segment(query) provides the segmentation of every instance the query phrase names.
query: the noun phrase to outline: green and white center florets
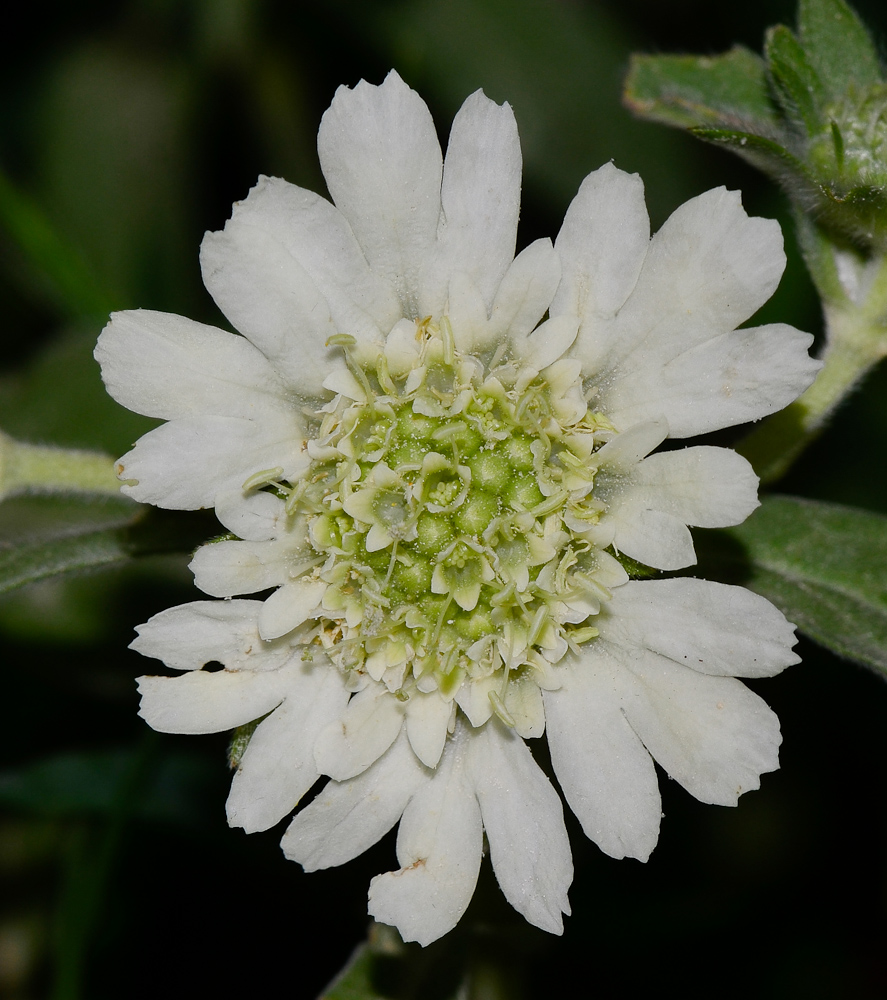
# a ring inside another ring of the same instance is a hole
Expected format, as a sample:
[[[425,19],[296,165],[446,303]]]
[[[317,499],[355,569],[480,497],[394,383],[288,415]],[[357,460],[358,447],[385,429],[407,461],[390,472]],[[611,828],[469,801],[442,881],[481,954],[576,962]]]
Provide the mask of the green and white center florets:
[[[391,332],[386,349],[371,356],[346,335],[332,340],[345,350],[349,371],[335,400],[318,412],[316,433],[307,445],[312,464],[296,483],[279,483],[289,516],[303,520],[317,563],[303,582],[326,584],[312,637],[341,670],[382,682],[399,698],[436,691],[461,705],[475,724],[494,710],[508,725],[516,722],[509,705],[531,681],[535,689],[558,685],[554,667],[568,651],[598,635],[591,622],[613,587],[627,578],[618,562],[586,537],[606,509],[593,495],[597,452],[615,433],[605,418],[587,408],[578,362],[562,358],[540,373],[509,358],[503,346],[485,358],[456,350],[449,321],[402,322]]]

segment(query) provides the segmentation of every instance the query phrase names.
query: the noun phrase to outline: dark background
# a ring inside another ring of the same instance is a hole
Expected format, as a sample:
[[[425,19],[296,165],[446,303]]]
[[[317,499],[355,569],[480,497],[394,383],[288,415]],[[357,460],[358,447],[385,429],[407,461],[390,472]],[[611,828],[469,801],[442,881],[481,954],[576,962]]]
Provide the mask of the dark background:
[[[782,219],[790,259],[783,285],[761,316],[820,332],[819,307],[796,250],[784,200],[769,183],[737,159],[659,126],[636,122],[620,104],[621,81],[630,51],[717,53],[739,41],[758,51],[768,24],[794,21],[794,4],[761,0],[717,7],[701,0],[401,0],[307,4],[268,0],[132,0],[25,6],[0,39],[0,172],[56,234],[73,278],[63,288],[10,233],[0,231],[0,428],[25,440],[123,452],[151,425],[105,398],[90,352],[109,308],[147,307],[222,323],[200,281],[196,252],[205,229],[219,229],[261,172],[324,191],[314,149],[317,124],[338,85],[380,81],[392,65],[429,103],[444,142],[454,111],[476,87],[515,107],[526,161],[520,246],[555,231],[584,174],[608,160],[644,176],[654,228],[682,201],[715,185],[741,188],[748,212]],[[366,889],[371,876],[395,866],[393,837],[343,869],[306,875],[279,853],[281,828],[248,837],[225,826],[226,739],[156,736],[136,717],[135,675],[155,668],[126,648],[134,626],[165,607],[197,598],[183,556],[150,556],[122,569],[34,585],[2,598],[2,755],[0,759],[0,996],[9,1000],[232,996],[316,996],[367,932]],[[647,865],[609,859],[570,825],[576,870],[566,934],[558,940],[528,927],[501,902],[488,871],[458,934],[426,953],[415,997],[445,996],[463,956],[502,961],[513,977],[513,996],[637,996],[677,990],[684,996],[869,998],[885,996],[884,920],[887,691],[881,679],[802,640],[803,664],[755,687],[780,715],[784,736],[782,767],[733,810],[701,805],[662,775],[665,818],[659,845]],[[875,373],[778,489],[887,512],[885,375]],[[856,4],[884,48],[886,16],[873,0]],[[197,539],[214,532],[210,519],[189,524]]]

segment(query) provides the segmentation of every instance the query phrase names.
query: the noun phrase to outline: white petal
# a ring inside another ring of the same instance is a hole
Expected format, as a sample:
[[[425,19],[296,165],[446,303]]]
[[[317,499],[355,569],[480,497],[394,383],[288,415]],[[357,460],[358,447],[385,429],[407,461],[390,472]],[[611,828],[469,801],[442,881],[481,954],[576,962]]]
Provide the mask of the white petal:
[[[195,585],[204,592],[216,597],[228,597],[240,594],[254,593],[284,584],[289,579],[287,571],[290,553],[286,547],[274,541],[257,542],[237,541],[218,541],[201,546],[196,552],[189,566],[195,578]],[[265,638],[277,638],[269,635]]]
[[[579,323],[578,318],[571,315],[563,315],[548,320],[540,326],[526,339],[515,343],[516,350],[523,358],[526,365],[540,371],[557,361],[576,339]]]
[[[466,354],[486,348],[492,339],[487,317],[487,309],[480,291],[471,277],[464,272],[455,270],[449,283],[446,311],[451,322],[456,348]]]
[[[608,163],[586,177],[568,209],[555,245],[563,266],[563,277],[551,307],[551,316],[568,314],[580,317],[582,325],[575,353],[590,365],[585,370],[593,371],[607,342],[600,343],[599,329],[602,321],[613,317],[624,304],[636,284],[649,245],[649,219],[645,208],[643,183],[637,175],[629,175]]]
[[[455,701],[468,718],[473,727],[481,727],[489,720],[493,711],[489,695],[493,691],[497,691],[501,683],[500,678],[494,675],[484,678],[480,678],[461,685],[455,697]]]
[[[605,467],[595,480],[595,498],[605,503],[610,510],[601,520],[599,529],[608,531],[616,548],[644,564],[665,570],[679,569],[694,564],[696,557],[691,536],[685,525],[719,527],[742,522],[757,506],[757,478],[747,460],[727,449],[702,446],[651,455],[623,474],[611,475]]]
[[[611,514],[603,518],[589,536],[597,540],[610,539],[616,550],[648,566],[664,570],[676,570],[696,564],[696,555],[691,533],[683,521],[667,513],[646,507],[643,502],[625,499],[620,501]]]
[[[631,485],[626,492],[631,498],[668,513],[691,525],[702,527],[721,527],[742,523],[759,504],[757,498],[758,479],[748,461],[732,450],[706,446],[700,446],[654,454],[640,462],[631,475]]]
[[[95,351],[108,392],[124,406],[139,413],[166,419],[205,414],[262,419],[293,410],[285,386],[266,358],[244,338],[175,315],[147,310],[133,310],[114,314],[100,336]]]
[[[286,643],[262,643],[256,625],[261,602],[245,600],[232,600],[227,602],[201,601],[170,608],[159,613],[137,629],[138,637],[129,646],[144,655],[158,658],[174,669],[195,670],[211,662],[220,662],[233,670],[269,670],[281,666],[292,657],[292,651]]]
[[[434,776],[421,786],[405,810],[398,831],[397,856],[402,869],[378,876],[372,880],[369,893],[369,913],[379,921],[396,926],[405,941],[417,941],[424,947],[452,929],[464,913],[473,894],[481,861],[482,841],[482,824],[480,811],[467,770],[466,743],[472,736],[465,726],[458,724]]]
[[[340,672],[325,660],[313,666],[298,665],[291,671],[284,702],[256,728],[237,769],[226,805],[229,826],[244,828],[247,833],[268,829],[293,810],[298,802],[319,777],[313,754],[313,744],[320,731],[343,711],[349,696]]]
[[[426,694],[416,690],[406,705],[406,728],[410,743],[417,757],[430,768],[436,767],[444,748],[453,707],[452,702],[448,702],[436,691]]]
[[[331,204],[319,196],[276,178],[261,177],[245,201],[238,203],[224,231],[206,235],[200,252],[205,285],[230,321],[270,357],[293,385],[310,395],[317,395],[322,377],[333,367],[342,367],[342,354],[325,347],[329,335],[344,330],[361,341],[376,340],[399,319],[400,307],[391,285],[370,269],[345,218]]]
[[[689,201],[677,209],[653,238],[631,296],[599,339],[607,353],[594,356],[594,369],[624,367],[625,372],[663,364],[685,351],[741,324],[772,296],[785,265],[781,231],[776,221],[748,217],[742,207],[739,194],[719,187]]]
[[[544,733],[545,719],[541,691],[536,677],[528,672],[509,679],[505,695],[505,706],[514,723],[515,732],[524,739],[540,737]]]
[[[402,703],[381,685],[371,685],[354,696],[338,721],[324,728],[315,744],[315,757],[319,771],[339,781],[353,777],[367,768],[383,754],[394,741],[402,727],[405,708]]]
[[[307,872],[345,863],[364,852],[389,831],[400,818],[409,800],[421,784],[429,778],[429,771],[419,762],[410,745],[403,732],[380,759],[363,773],[344,782],[330,781],[318,796],[294,817],[280,844],[287,858],[299,862]]]
[[[793,627],[776,608],[764,598],[743,588],[701,580],[688,578],[671,580],[632,582],[617,590],[596,621],[604,639],[630,649],[650,650],[701,673],[747,677],[772,676],[800,659],[791,650],[796,641]]]
[[[514,255],[521,186],[521,153],[514,115],[508,103],[500,107],[478,90],[467,99],[453,121],[444,167],[441,194],[441,214],[433,256],[422,277],[421,313],[440,315],[451,277],[457,270],[467,273],[480,292],[488,314],[497,288]]]
[[[562,913],[570,913],[567,893],[573,874],[570,847],[564,823],[561,801],[521,738],[494,720],[479,730],[470,747],[471,774],[490,848],[493,867],[505,898],[531,923],[555,935],[563,932]]]
[[[417,327],[414,321],[401,319],[391,330],[387,336],[384,351],[389,373],[393,378],[403,378],[419,366],[420,356],[419,345],[417,339]]]
[[[287,520],[284,501],[274,494],[262,491],[257,491],[246,494],[240,489],[228,493],[217,495],[215,505],[216,516],[222,524],[241,539],[252,541],[266,541],[284,533],[287,527]]]
[[[600,449],[595,458],[599,466],[617,474],[632,472],[637,463],[657,447],[668,435],[668,424],[662,419],[632,424],[628,429],[618,434]]]
[[[721,805],[735,805],[740,794],[759,787],[759,775],[778,768],[778,748],[781,741],[778,719],[762,700],[733,677],[707,676],[677,664],[661,655],[611,645],[610,651],[636,679],[632,692],[622,701],[626,718],[652,755],[667,773],[701,801]]]
[[[137,679],[141,700],[139,714],[154,729],[161,732],[188,734],[202,734],[226,731],[260,718],[282,702],[286,689],[286,668],[274,671],[194,671],[174,678],[144,676]]]
[[[299,580],[288,583],[281,587],[264,602],[258,620],[259,633],[265,641],[275,639],[286,634],[309,618],[319,606],[327,587],[323,581],[307,580]]]
[[[418,317],[419,276],[436,236],[441,204],[442,157],[432,118],[424,102],[392,71],[380,87],[362,81],[352,90],[341,86],[322,120],[318,137],[318,151],[323,172],[334,201],[349,223],[371,267],[395,287],[408,317]]]
[[[136,485],[124,485],[121,490],[138,501],[174,509],[195,509],[212,506],[217,493],[238,489],[255,472],[268,468],[282,467],[284,478],[293,479],[308,466],[308,460],[302,448],[303,441],[294,414],[290,417],[268,415],[260,422],[234,417],[213,416],[176,419],[157,428],[140,438],[135,448],[118,461],[118,474],[121,479],[136,480]]]
[[[658,839],[661,805],[655,768],[649,754],[627,721],[621,708],[627,679],[619,663],[587,646],[583,653],[558,672],[564,682],[560,690],[544,692],[547,738],[554,770],[565,797],[587,835],[607,854],[616,858],[633,857],[646,862]]]
[[[508,268],[496,294],[490,316],[491,329],[497,336],[509,333],[514,340],[528,335],[538,324],[548,309],[561,277],[560,261],[549,239],[539,239],[521,251]]]
[[[786,325],[776,324],[721,335],[695,346],[664,364],[650,363],[640,350],[631,360],[632,365],[623,376],[607,376],[607,384],[600,387],[596,405],[600,405],[618,427],[662,416],[667,419],[671,437],[687,437],[761,418],[786,406],[811,384],[822,364],[807,355],[813,337]]]
[[[343,395],[350,399],[360,402],[366,402],[366,391],[351,371],[341,368],[336,368],[323,380],[323,387],[331,392]]]
[[[259,229],[231,221],[223,232],[206,234],[201,247],[204,282],[227,319],[268,357],[290,387],[310,397],[320,397],[323,377],[330,369],[344,365],[341,351],[326,346],[329,338],[337,332],[332,322],[327,304],[311,279],[274,237]]]

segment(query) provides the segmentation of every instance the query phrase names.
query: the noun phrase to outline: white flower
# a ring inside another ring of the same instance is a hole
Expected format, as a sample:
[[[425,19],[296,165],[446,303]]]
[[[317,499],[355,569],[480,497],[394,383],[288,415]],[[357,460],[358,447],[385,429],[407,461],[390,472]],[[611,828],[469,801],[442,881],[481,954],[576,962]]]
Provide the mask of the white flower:
[[[322,774],[331,780],[289,824],[282,848],[309,870],[340,864],[364,851],[398,822],[398,871],[377,876],[370,887],[370,914],[426,945],[455,926],[473,894],[486,833],[494,869],[506,898],[532,923],[559,934],[573,871],[560,800],[524,741],[546,734],[560,789],[588,835],[610,856],[646,859],[658,838],[660,803],[653,759],[702,801],[729,805],[777,765],[778,721],[735,677],[770,676],[794,661],[792,626],[765,600],[739,588],[686,578],[629,583],[624,556],[662,571],[696,562],[688,527],[738,524],[756,507],[756,478],[744,458],[707,445],[651,454],[666,437],[682,438],[759,418],[788,404],[811,382],[818,365],[805,354],[812,338],[783,325],[736,330],[773,293],[785,262],[777,223],[746,217],[737,194],[715,189],[683,205],[651,240],[640,180],[607,164],[584,180],[554,245],[541,239],[514,257],[521,165],[515,118],[478,92],[466,101],[454,122],[444,163],[426,105],[393,72],[382,85],[339,90],[320,127],[319,156],[334,204],[277,179],[262,178],[223,230],[206,236],[200,255],[206,286],[241,337],[170,315],[139,311],[116,314],[96,348],[108,389],[123,405],[168,421],[142,438],[118,466],[127,494],[173,509],[212,506],[235,538],[201,547],[192,564],[199,587],[216,598],[163,611],[142,627],[133,647],[186,674],[141,678],[142,714],[155,729],[179,733],[215,732],[258,723],[239,761],[227,807],[230,824],[262,831],[290,813]],[[273,588],[266,601],[229,599]]]

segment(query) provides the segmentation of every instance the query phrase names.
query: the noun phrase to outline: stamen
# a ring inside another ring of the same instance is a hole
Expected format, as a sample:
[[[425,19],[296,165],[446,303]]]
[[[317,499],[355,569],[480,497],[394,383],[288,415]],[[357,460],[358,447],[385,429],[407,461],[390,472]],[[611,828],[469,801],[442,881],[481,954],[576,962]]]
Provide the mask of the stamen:
[[[284,472],[283,467],[278,466],[258,472],[247,478],[241,488],[245,492],[268,485],[279,485],[276,481],[282,479]]]
[[[301,479],[291,490],[285,502],[285,511],[288,516],[294,515],[304,495],[308,488],[308,484],[305,479]]]
[[[489,691],[488,696],[494,712],[506,726],[513,729],[516,725],[514,718],[507,710],[500,696],[494,691]]]
[[[532,622],[527,642],[529,646],[535,645],[538,641],[547,622],[549,615],[547,606],[543,603],[538,608]]]
[[[562,507],[569,495],[566,491],[561,491],[547,498],[546,500],[534,507],[529,509],[529,513],[533,514],[537,518],[546,516]]]
[[[357,345],[355,337],[345,334],[336,334],[327,339],[326,345],[342,347],[347,365],[363,388],[368,402],[372,401],[375,395],[364,370],[356,361],[350,348]]]
[[[383,353],[381,354],[376,363],[376,373],[380,384],[385,391],[390,395],[396,397],[398,396],[398,390],[391,377],[388,370],[387,361]]]

